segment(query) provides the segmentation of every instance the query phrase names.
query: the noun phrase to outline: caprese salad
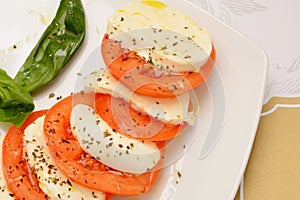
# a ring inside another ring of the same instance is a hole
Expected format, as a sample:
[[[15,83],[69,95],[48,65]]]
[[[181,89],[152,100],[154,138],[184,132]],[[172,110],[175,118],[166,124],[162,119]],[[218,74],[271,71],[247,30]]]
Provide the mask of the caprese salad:
[[[160,2],[142,0],[133,2],[116,10],[108,20],[107,33],[103,36],[101,51],[106,67],[92,73],[84,78],[83,88],[82,92],[71,95],[61,100],[47,110],[33,112],[19,128],[12,125],[5,136],[0,136],[2,147],[2,154],[0,174],[0,199],[38,200],[43,199],[93,199],[106,200],[115,195],[131,196],[148,192],[155,183],[163,168],[166,157],[165,147],[167,142],[180,134],[184,134],[184,129],[188,126],[192,126],[199,110],[197,100],[192,90],[205,82],[211,72],[215,58],[215,50],[209,35],[205,29],[201,27],[186,15]]]

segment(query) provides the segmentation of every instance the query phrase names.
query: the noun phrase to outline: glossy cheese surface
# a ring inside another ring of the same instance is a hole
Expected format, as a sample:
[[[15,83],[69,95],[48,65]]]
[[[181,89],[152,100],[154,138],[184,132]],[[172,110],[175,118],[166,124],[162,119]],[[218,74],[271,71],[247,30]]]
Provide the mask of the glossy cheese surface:
[[[212,51],[212,42],[210,36],[206,30],[197,24],[189,17],[183,13],[177,10],[167,6],[160,2],[154,1],[136,1],[118,9],[109,19],[107,31],[111,39],[121,42],[123,47],[137,52],[142,57],[154,64],[158,69],[162,69],[170,72],[199,71],[200,67],[206,63]]]

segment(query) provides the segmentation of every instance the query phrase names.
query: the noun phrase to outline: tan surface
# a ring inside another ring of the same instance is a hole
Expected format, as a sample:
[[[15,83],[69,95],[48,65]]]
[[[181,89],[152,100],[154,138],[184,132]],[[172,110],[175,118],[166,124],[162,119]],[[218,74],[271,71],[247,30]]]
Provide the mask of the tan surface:
[[[296,200],[300,199],[300,107],[298,108],[279,108],[274,112],[261,118],[251,156],[246,170],[245,177],[244,200]],[[264,108],[264,110],[269,110],[277,104],[275,103],[288,104],[300,104],[300,98],[273,98]],[[236,200],[239,200],[239,194],[237,194]]]
[[[272,98],[263,108],[262,112],[266,112],[270,110],[277,104],[300,104],[300,97],[291,98],[277,97],[276,98]]]

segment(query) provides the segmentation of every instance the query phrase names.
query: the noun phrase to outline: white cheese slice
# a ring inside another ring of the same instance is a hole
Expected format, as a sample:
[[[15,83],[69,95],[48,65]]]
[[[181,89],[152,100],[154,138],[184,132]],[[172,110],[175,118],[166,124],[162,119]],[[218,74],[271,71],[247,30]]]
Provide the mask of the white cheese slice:
[[[92,156],[104,164],[114,169],[124,172],[139,174],[147,172],[157,165],[160,159],[160,151],[155,143],[129,138],[120,134],[114,130],[102,119],[95,113],[94,109],[86,105],[78,104],[73,108],[70,121],[73,134],[76,136],[82,148]]]
[[[84,82],[85,87],[100,93],[109,94],[113,96],[122,98],[131,103],[132,107],[138,110],[148,114],[153,117],[164,122],[171,124],[180,124],[186,122],[193,126],[195,118],[198,113],[198,105],[197,101],[193,101],[193,107],[196,109],[189,111],[189,107],[190,101],[194,96],[191,92],[185,93],[181,95],[175,97],[163,98],[155,98],[141,95],[134,93],[125,86],[120,82],[116,80],[106,68],[103,68],[85,77]]]
[[[25,129],[24,134],[24,150],[26,159],[29,165],[37,175],[40,187],[44,193],[48,195],[52,200],[62,200],[60,199],[69,200],[69,199],[76,200],[88,199],[95,200],[105,200],[105,196],[102,192],[93,190],[82,186],[77,184],[70,180],[64,175],[60,172],[51,156],[43,136],[43,127],[44,117],[40,117],[34,122]]]
[[[167,6],[162,3],[155,1],[135,1],[137,2],[132,2],[116,11],[109,19],[107,31],[110,35],[110,38],[121,42],[122,46],[130,50],[135,50],[140,56],[153,63],[157,68],[172,72],[194,71],[197,72],[207,61],[212,51],[212,42],[208,32],[193,21],[193,20],[183,13],[177,10]]]

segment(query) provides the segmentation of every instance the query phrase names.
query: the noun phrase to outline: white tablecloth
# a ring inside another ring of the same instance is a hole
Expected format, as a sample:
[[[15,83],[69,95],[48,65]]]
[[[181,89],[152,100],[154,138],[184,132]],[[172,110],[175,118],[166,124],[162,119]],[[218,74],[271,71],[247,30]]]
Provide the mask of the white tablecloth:
[[[299,24],[300,14],[299,10],[300,6],[300,1],[296,0],[281,1],[261,0],[189,0],[194,4],[201,7],[230,25],[261,46],[265,51],[269,60],[269,70],[264,104],[267,103],[273,96],[294,97],[300,96],[300,31]]]

